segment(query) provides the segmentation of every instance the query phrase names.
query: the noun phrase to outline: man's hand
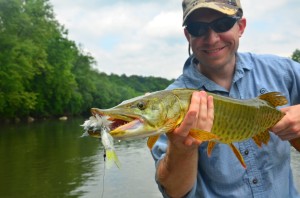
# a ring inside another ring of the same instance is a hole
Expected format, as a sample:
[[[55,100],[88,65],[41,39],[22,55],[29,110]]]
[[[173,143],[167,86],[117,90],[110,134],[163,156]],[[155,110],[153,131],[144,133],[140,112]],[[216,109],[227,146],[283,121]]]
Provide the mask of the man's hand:
[[[193,93],[188,111],[181,125],[172,132],[167,133],[169,141],[168,148],[165,157],[161,160],[157,169],[157,176],[158,180],[165,189],[166,193],[171,197],[182,197],[192,189],[196,181],[198,168],[198,146],[202,143],[189,135],[190,128],[198,128],[206,131],[210,131],[213,125],[214,113],[213,96],[208,96],[206,92],[202,91]]]
[[[270,129],[273,132],[277,135],[283,140],[291,140],[300,137],[300,105],[296,105],[294,106],[286,107],[281,109],[281,111],[285,113],[286,115],[274,126]]]
[[[204,90],[199,92],[194,92],[191,99],[191,103],[188,111],[183,121],[179,127],[175,129],[172,133],[168,133],[168,137],[170,142],[175,146],[184,150],[185,149],[198,147],[202,143],[189,135],[190,128],[196,128],[201,129],[206,131],[210,131],[212,127],[213,123],[214,115],[214,110],[213,97],[208,95]]]

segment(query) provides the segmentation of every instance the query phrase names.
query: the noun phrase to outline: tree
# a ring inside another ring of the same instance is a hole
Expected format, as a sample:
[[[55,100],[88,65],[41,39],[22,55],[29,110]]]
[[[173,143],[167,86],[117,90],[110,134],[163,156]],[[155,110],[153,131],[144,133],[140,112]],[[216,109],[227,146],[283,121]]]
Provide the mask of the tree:
[[[299,62],[300,64],[300,50],[298,49],[296,49],[293,53],[292,58],[293,60]]]
[[[37,94],[26,89],[30,82],[33,78],[36,70],[32,63],[35,62],[36,58],[40,56],[40,51],[31,39],[26,38],[26,30],[27,25],[30,26],[30,21],[24,10],[24,5],[21,1],[13,0],[0,0],[0,32],[1,30],[0,37],[0,91],[0,116],[13,117],[17,112],[20,116],[26,114],[35,107]]]
[[[48,0],[0,0],[0,114],[0,118],[24,117],[30,115],[37,117],[54,116],[59,116],[63,114],[74,115],[88,112],[91,107],[106,108],[113,106],[124,100],[153,91],[164,89],[171,81],[161,78],[134,76],[129,76],[124,75],[120,76],[113,74],[109,75],[100,72],[94,68],[95,62],[94,58],[89,54],[84,52],[77,46],[75,42],[68,39],[68,31],[56,21],[52,8]]]

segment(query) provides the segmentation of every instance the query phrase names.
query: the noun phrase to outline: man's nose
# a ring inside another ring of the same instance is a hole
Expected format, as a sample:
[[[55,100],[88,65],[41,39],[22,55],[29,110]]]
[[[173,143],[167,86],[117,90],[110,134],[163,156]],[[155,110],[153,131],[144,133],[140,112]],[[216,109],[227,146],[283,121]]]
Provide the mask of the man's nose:
[[[214,29],[209,28],[205,35],[204,36],[206,42],[209,43],[213,43],[217,41],[219,41],[220,37],[218,33],[213,30]]]

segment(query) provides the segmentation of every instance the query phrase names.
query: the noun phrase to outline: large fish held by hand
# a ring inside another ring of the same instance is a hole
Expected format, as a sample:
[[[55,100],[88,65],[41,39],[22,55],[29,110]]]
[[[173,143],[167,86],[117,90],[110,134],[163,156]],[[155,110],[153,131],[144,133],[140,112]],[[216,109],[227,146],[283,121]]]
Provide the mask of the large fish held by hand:
[[[211,132],[204,131],[196,128],[191,129],[189,134],[194,138],[201,141],[208,141],[208,147],[207,152],[209,157],[216,143],[228,144],[242,165],[246,169],[246,165],[242,156],[238,149],[233,144],[233,142],[239,142],[247,139],[252,138],[259,147],[268,143],[270,136],[268,129],[275,125],[285,114],[275,108],[287,104],[287,99],[278,92],[270,92],[253,99],[241,100],[231,98],[209,93],[208,94],[213,96],[214,106],[214,122]],[[92,108],[91,111],[94,116],[106,116],[112,122],[109,134],[115,139],[129,139],[149,137],[147,144],[150,150],[161,134],[171,132],[181,124],[188,110],[190,104],[192,93],[198,90],[186,89],[175,89],[173,90],[167,90],[159,91],[146,95],[127,100],[112,108],[108,109],[102,109]],[[300,138],[289,141],[300,152]],[[88,132],[91,136],[100,137],[100,133],[96,130]]]

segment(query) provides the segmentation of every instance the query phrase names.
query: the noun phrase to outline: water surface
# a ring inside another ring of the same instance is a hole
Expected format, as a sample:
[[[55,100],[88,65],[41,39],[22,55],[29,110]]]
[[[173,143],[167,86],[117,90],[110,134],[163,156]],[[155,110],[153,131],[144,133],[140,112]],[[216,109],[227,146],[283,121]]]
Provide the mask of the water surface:
[[[146,145],[146,140],[124,141],[116,144],[116,151],[122,166],[120,170],[114,166],[109,169],[105,169],[103,154],[103,148],[97,139],[88,137],[81,138],[82,128],[78,126],[83,123],[84,119],[74,119],[66,122],[60,121],[45,121],[27,124],[27,123],[0,126],[0,197],[20,197],[25,198],[37,197],[41,198],[62,197],[82,197],[91,198],[95,197],[114,198],[120,197],[125,198],[160,198],[161,195],[154,180],[154,162]],[[292,149],[292,167],[294,171],[294,178],[298,189],[300,189],[300,154]]]

